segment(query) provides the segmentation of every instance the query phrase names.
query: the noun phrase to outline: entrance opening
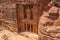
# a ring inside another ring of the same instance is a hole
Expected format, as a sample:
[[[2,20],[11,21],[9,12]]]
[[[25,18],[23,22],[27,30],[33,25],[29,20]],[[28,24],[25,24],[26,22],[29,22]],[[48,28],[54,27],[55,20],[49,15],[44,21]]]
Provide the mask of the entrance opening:
[[[27,24],[27,31],[31,32],[30,31],[30,24]]]
[[[26,24],[24,24],[24,27],[26,31]]]
[[[31,32],[33,32],[33,25],[31,25]]]

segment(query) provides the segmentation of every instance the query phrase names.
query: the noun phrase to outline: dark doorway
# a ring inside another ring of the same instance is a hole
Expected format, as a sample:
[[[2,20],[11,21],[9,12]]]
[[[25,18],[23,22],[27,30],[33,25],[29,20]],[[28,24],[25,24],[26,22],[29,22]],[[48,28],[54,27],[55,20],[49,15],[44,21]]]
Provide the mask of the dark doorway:
[[[27,31],[31,32],[30,31],[30,24],[27,24]]]
[[[31,32],[33,32],[33,25],[31,25]]]

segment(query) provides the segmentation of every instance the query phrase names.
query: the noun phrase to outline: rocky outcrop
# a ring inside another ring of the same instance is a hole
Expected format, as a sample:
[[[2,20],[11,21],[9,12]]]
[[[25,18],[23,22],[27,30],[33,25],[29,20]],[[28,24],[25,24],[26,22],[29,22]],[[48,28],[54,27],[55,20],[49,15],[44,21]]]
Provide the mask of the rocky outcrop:
[[[59,31],[60,27],[59,23],[60,24],[59,22],[60,16],[59,17],[60,11],[59,13],[60,9],[58,7],[54,6],[52,6],[49,10],[48,12],[44,12],[44,14],[40,17],[39,26],[39,30],[38,28],[39,32],[38,30],[39,34],[39,40],[60,40],[60,35],[59,37],[60,33],[60,29]]]
[[[2,26],[12,30],[17,31],[17,24],[16,11],[16,4],[12,3],[1,3],[0,6],[0,16],[1,14],[0,19],[1,23],[0,23]]]

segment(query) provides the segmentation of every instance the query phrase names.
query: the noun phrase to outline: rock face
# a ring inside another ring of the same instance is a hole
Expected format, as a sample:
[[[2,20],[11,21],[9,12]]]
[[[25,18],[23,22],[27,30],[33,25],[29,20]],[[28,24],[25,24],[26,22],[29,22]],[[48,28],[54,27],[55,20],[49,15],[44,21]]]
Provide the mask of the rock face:
[[[54,6],[52,6],[49,10],[48,12],[44,12],[44,14],[40,17],[39,26],[39,30],[38,28],[39,32],[38,30],[39,34],[39,40],[60,40],[60,35],[59,37],[60,33],[60,29],[59,31],[60,27],[60,21],[59,23],[60,16],[59,18],[60,11],[59,13],[60,9],[58,7]]]
[[[12,30],[13,28],[16,32],[17,30],[17,25],[16,12],[16,4],[12,3],[1,3],[0,6],[0,16],[1,14],[0,19],[1,23],[0,23],[2,26]]]

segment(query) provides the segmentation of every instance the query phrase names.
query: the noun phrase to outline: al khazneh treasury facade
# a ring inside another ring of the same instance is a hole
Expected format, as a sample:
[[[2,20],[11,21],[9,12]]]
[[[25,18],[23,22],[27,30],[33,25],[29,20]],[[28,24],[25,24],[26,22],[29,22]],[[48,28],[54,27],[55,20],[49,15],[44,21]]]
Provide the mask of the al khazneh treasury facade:
[[[38,33],[38,25],[37,21],[38,23],[37,16],[38,18],[37,10],[38,12],[37,7],[38,9],[37,2],[36,4],[34,3],[24,2],[21,4],[16,4],[17,6],[17,13],[18,17],[17,15],[18,25],[19,29],[18,29],[21,33],[22,31],[25,32],[23,31],[29,32]]]

